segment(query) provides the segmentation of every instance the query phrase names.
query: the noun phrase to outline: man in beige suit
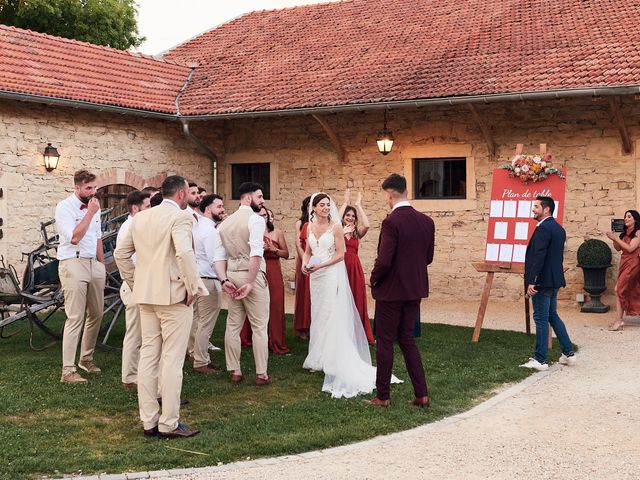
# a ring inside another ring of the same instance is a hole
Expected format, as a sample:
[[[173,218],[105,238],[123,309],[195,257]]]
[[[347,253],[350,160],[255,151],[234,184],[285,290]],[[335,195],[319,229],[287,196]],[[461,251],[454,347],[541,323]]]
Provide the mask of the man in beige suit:
[[[145,436],[158,436],[166,438],[190,437],[200,433],[179,422],[179,412],[184,360],[193,314],[193,303],[195,296],[209,294],[199,278],[193,247],[192,236],[193,217],[184,211],[187,205],[188,184],[184,178],[179,176],[169,176],[162,184],[163,203],[157,207],[138,213],[133,220],[130,228],[116,248],[114,255],[122,276],[132,290],[132,301],[139,305],[142,337],[138,370],[138,391],[140,416],[143,423]],[[162,379],[162,411],[157,399],[159,374]],[[132,259],[134,252],[136,256],[135,269]]]
[[[263,257],[265,224],[264,220],[257,213],[264,202],[261,184],[247,182],[239,185],[240,205],[238,210],[222,222],[219,228],[221,238],[227,254],[226,276],[220,271],[221,285],[227,291],[231,291],[231,300],[229,305],[225,336],[225,351],[227,370],[232,372],[230,380],[234,384],[240,383],[243,378],[240,362],[241,345],[240,334],[246,315],[251,325],[253,349],[256,371],[255,384],[259,386],[271,384],[273,379],[267,375],[268,353],[268,344],[269,294],[265,271],[265,262]]]

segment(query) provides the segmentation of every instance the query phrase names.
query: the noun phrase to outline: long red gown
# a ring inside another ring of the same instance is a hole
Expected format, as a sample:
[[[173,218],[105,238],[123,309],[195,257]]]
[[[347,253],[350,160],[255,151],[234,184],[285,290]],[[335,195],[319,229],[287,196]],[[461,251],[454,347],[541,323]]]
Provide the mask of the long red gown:
[[[266,266],[266,276],[270,297],[270,307],[268,329],[268,340],[269,350],[276,355],[281,355],[289,353],[289,349],[286,344],[286,329],[284,299],[284,282],[281,268],[280,259],[275,253],[265,250],[264,255]],[[251,327],[247,318],[241,331],[241,342],[242,346],[247,347],[252,345],[251,337],[252,333]],[[275,240],[265,238],[265,242],[269,241],[277,248],[282,248]]]
[[[368,313],[366,289],[364,273],[358,254],[359,244],[359,239],[356,237],[347,238],[345,235],[345,247],[346,245],[344,260],[347,273],[355,304],[362,320],[365,333],[370,344],[374,343],[374,338]]]
[[[626,315],[633,316],[640,315],[640,258],[637,248],[635,251],[630,253],[622,251],[619,268],[618,277],[616,284],[616,292],[619,298],[623,310]],[[631,239],[627,234],[623,238],[624,243],[630,243]]]
[[[295,296],[294,319],[294,330],[300,334],[302,333],[306,334],[309,332],[311,323],[311,308],[309,282],[309,276],[303,274],[301,270],[302,264],[302,259],[299,255],[296,259],[295,282]],[[300,240],[303,251],[305,250],[308,236],[308,223],[305,223],[301,228],[299,235]]]

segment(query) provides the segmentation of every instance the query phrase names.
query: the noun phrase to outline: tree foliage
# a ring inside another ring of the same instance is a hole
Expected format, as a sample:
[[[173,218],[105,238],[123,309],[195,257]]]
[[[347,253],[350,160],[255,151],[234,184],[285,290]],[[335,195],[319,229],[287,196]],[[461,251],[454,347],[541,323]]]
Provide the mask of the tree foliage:
[[[139,36],[137,26],[137,6],[135,0],[0,0],[0,23],[58,36],[79,40],[124,50],[133,47],[137,47],[144,41],[144,37]]]

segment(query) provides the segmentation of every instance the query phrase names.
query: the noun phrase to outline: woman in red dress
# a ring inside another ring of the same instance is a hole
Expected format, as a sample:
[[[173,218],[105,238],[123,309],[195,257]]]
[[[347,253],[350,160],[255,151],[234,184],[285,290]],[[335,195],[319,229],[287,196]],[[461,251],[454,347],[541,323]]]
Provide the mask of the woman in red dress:
[[[296,223],[295,227],[296,237],[296,246],[295,289],[294,329],[302,340],[308,340],[311,321],[311,310],[309,284],[309,276],[302,273],[301,269],[303,256],[306,248],[308,223],[309,218],[308,209],[311,196],[307,196],[303,201],[301,207],[301,217]]]
[[[622,252],[619,267],[618,277],[615,287],[617,305],[615,322],[609,327],[609,331],[620,331],[624,329],[623,315],[636,316],[640,315],[640,259],[639,254],[640,238],[638,234],[640,227],[640,213],[634,209],[625,212],[624,220],[626,230],[618,236],[615,232],[606,232],[607,236],[612,242],[615,249]]]
[[[344,203],[340,209],[340,214],[342,218],[345,240],[345,253],[344,260],[355,304],[362,320],[365,333],[370,344],[374,344],[374,339],[368,314],[366,289],[364,273],[358,254],[359,244],[360,239],[364,237],[370,228],[369,222],[365,212],[361,205],[362,194],[358,193],[357,199],[353,206],[349,205],[350,197],[350,193],[348,189],[344,196]]]
[[[270,351],[276,355],[284,355],[289,353],[289,349],[286,344],[286,329],[284,299],[284,281],[280,263],[280,259],[286,259],[290,256],[283,231],[275,228],[273,223],[274,217],[272,211],[263,206],[258,213],[265,219],[267,228],[264,237],[264,256],[266,264],[266,276],[270,298],[270,308],[268,328],[268,343]],[[241,334],[241,345],[246,346],[251,346],[251,328],[249,323],[246,319]]]

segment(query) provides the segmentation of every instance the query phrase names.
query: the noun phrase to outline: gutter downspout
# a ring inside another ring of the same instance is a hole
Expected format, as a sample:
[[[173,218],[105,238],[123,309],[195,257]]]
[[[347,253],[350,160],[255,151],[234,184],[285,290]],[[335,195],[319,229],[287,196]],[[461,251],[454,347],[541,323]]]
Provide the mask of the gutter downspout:
[[[217,194],[218,192],[217,164],[218,158],[216,154],[203,142],[192,134],[190,130],[188,121],[185,117],[181,115],[179,102],[182,94],[186,89],[192,77],[196,67],[193,67],[190,72],[182,87],[178,93],[175,100],[176,108],[176,118],[182,123],[182,131],[186,138],[196,145],[200,151],[211,160],[212,186],[213,193]]]

